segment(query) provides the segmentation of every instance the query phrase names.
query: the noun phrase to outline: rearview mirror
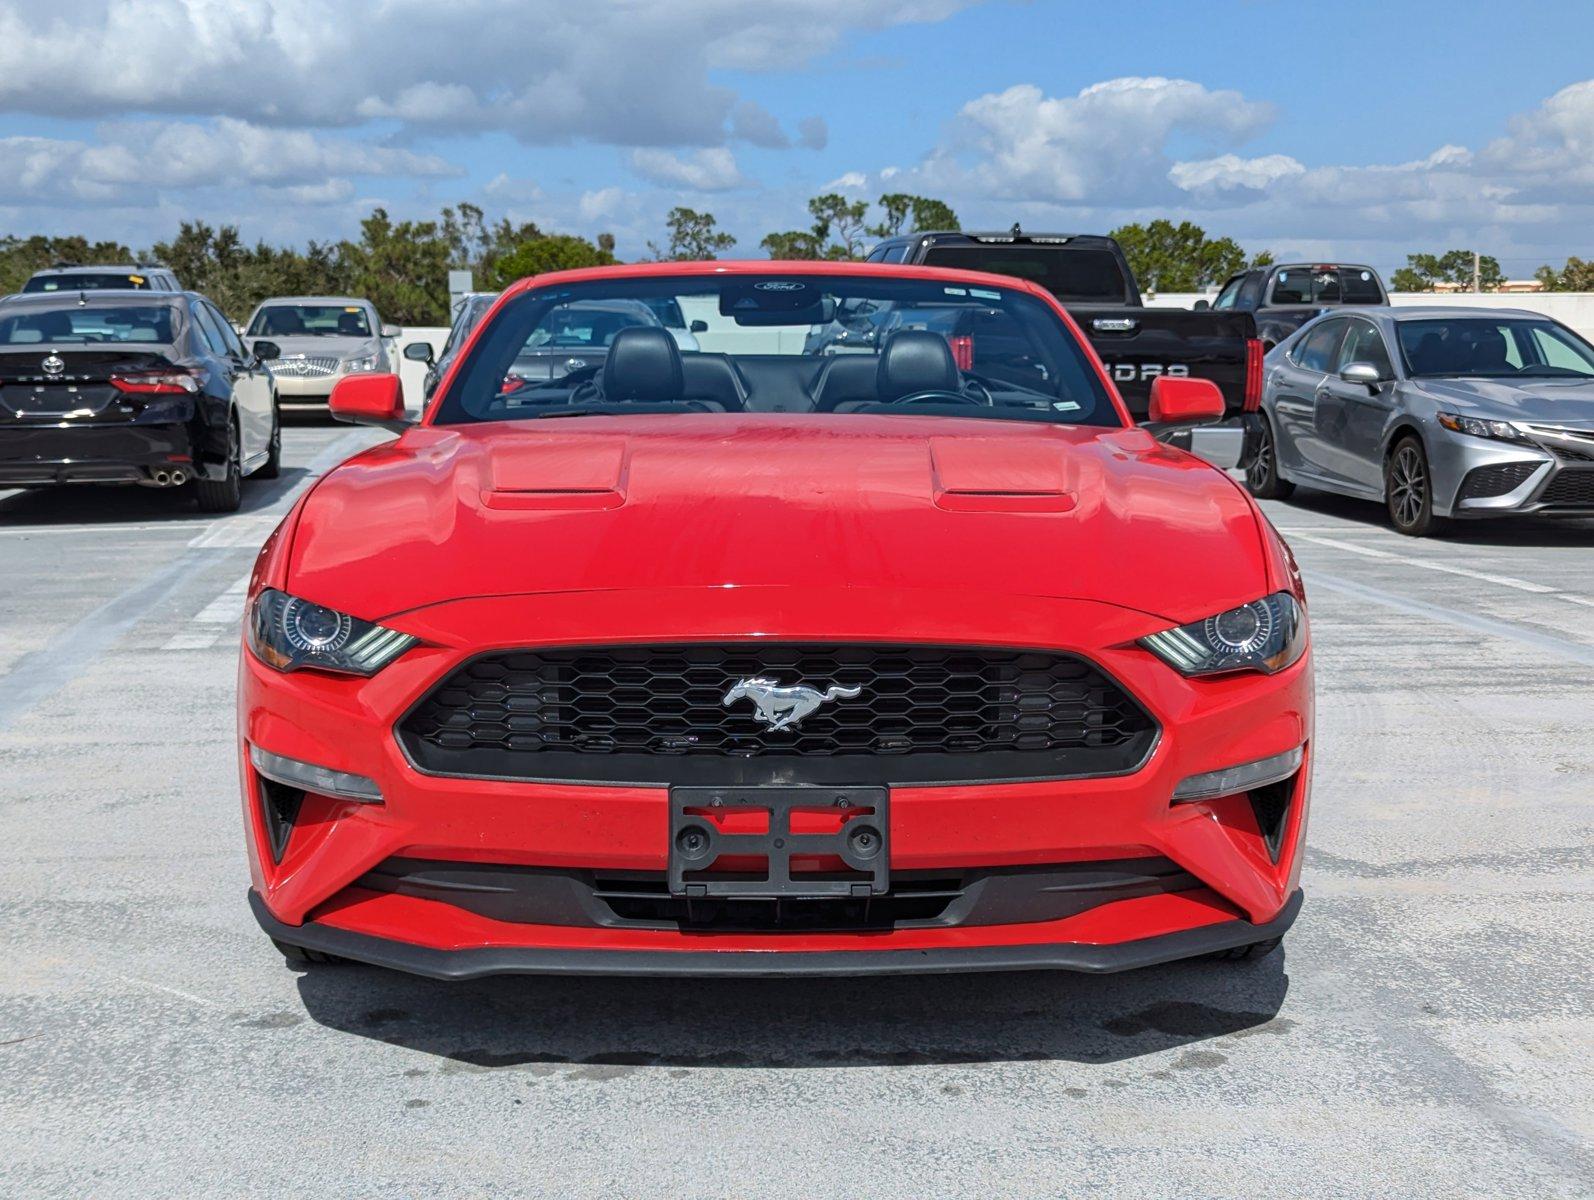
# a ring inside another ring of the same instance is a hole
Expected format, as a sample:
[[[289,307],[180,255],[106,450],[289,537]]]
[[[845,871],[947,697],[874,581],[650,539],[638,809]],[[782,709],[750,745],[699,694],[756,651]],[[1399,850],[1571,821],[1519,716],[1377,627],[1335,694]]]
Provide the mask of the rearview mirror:
[[[260,361],[266,361],[278,359],[282,356],[282,352],[277,343],[267,340],[258,340],[253,343],[252,349],[256,359]]]
[[[401,327],[391,324],[385,323],[380,326],[380,337],[384,339],[395,339],[401,335],[402,331]]]
[[[689,331],[694,334],[706,332],[709,327],[707,321],[700,319],[696,319],[690,322]]]
[[[1194,302],[1193,307],[1193,311],[1208,311],[1211,307],[1210,302],[1204,299],[1199,299]]]
[[[330,412],[335,419],[349,423],[370,425],[399,432],[415,423],[408,417],[404,404],[400,379],[396,374],[369,373],[342,377],[335,385],[330,398]]]
[[[1217,385],[1210,380],[1184,377],[1159,376],[1151,382],[1149,420],[1152,425],[1187,427],[1215,423],[1225,416],[1225,401]]]
[[[418,342],[406,344],[402,352],[404,358],[411,361],[423,362],[429,365],[434,362],[434,352],[432,347],[429,343]]]
[[[1383,373],[1375,365],[1365,362],[1354,362],[1345,366],[1339,373],[1339,377],[1346,382],[1374,387],[1385,381]]]

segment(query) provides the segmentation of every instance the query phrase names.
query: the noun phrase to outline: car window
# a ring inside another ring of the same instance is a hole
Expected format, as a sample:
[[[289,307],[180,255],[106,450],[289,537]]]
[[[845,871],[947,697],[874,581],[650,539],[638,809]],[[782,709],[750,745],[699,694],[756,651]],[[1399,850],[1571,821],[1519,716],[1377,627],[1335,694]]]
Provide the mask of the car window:
[[[249,326],[249,337],[328,336],[370,338],[372,333],[366,309],[359,305],[324,304],[275,304],[264,307],[257,312]]]
[[[884,261],[887,250],[886,246],[879,246],[872,250],[866,257],[864,261],[871,263],[876,263]]]
[[[1585,374],[1589,372],[1590,362],[1587,345],[1580,346],[1560,328],[1552,325],[1538,325],[1531,329],[1532,346],[1540,363],[1549,367],[1574,371]]]
[[[1128,282],[1116,256],[1109,250],[1067,246],[980,243],[933,246],[923,258],[926,264],[1013,276],[1035,282],[1062,301],[1124,304],[1128,295]]]
[[[1213,309],[1232,309],[1236,303],[1245,275],[1238,275],[1229,281],[1218,294],[1212,305]]]
[[[1410,375],[1421,377],[1498,377],[1503,376],[1594,377],[1594,347],[1567,328],[1542,317],[1470,317],[1407,319],[1398,323],[1398,341]]]
[[[221,357],[226,357],[228,353],[226,340],[217,326],[214,318],[201,303],[193,303],[191,307],[191,312],[202,340],[211,352]]]
[[[906,243],[901,243],[887,249],[879,261],[891,264],[903,262],[908,248]]]
[[[229,354],[241,360],[247,360],[249,355],[237,333],[221,312],[208,303],[201,306],[214,323],[223,340],[226,349]]]
[[[1342,302],[1346,304],[1381,304],[1384,300],[1377,277],[1370,269],[1342,269],[1339,275],[1342,289]]]
[[[1343,333],[1347,322],[1343,320],[1330,320],[1312,328],[1298,345],[1292,357],[1294,362],[1304,369],[1326,373],[1330,371],[1334,358],[1334,351],[1340,337]]]
[[[25,282],[22,290],[27,293],[105,290],[152,290],[151,280],[143,274],[117,273],[69,272],[60,274],[36,275]]]
[[[173,307],[163,303],[118,306],[84,306],[64,298],[57,303],[72,305],[68,308],[30,306],[0,318],[0,345],[14,346],[48,344],[91,345],[109,343],[144,343],[162,345],[172,345],[174,328]]]
[[[1124,421],[1087,348],[1053,306],[1024,290],[967,283],[928,269],[905,278],[867,274],[808,274],[774,263],[770,271],[596,279],[522,291],[499,307],[463,353],[431,419],[441,425],[614,411],[639,402],[625,381],[662,351],[655,341],[616,379],[606,369],[615,339],[643,326],[663,332],[645,300],[665,296],[675,299],[687,317],[708,325],[696,338],[699,348],[680,352],[681,372],[674,382],[649,368],[647,389],[651,411],[903,414],[1118,427]]]
[[[1301,267],[1279,271],[1275,276],[1270,301],[1274,305],[1289,305],[1311,303],[1311,284],[1309,272]]]
[[[1374,324],[1365,320],[1355,320],[1348,323],[1349,328],[1336,357],[1334,371],[1340,372],[1353,363],[1367,363],[1377,368],[1382,378],[1393,377],[1392,365],[1382,335]]]

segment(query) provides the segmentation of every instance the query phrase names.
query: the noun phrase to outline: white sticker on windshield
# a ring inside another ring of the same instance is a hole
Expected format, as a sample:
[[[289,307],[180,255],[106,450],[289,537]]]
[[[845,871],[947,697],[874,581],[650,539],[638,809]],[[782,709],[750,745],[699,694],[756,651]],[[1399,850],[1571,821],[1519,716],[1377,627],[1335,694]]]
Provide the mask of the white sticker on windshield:
[[[966,288],[947,286],[943,288],[943,294],[959,296],[964,296],[968,294]]]
[[[1054,410],[1064,412],[1071,412],[1078,411],[1081,407],[1079,403],[1068,399],[1060,399],[1053,402],[1051,406]]]
[[[970,288],[970,294],[975,297],[993,300],[1001,300],[1001,292],[975,288]]]

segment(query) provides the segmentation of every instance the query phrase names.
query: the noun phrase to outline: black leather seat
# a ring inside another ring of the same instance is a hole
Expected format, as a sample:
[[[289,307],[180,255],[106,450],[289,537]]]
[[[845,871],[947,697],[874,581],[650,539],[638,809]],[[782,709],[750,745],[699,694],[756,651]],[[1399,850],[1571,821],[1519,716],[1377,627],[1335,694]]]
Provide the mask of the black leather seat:
[[[911,395],[926,392],[946,392],[961,394],[962,378],[947,340],[938,334],[923,330],[898,330],[887,339],[880,353],[876,374],[877,400],[882,403],[892,403]]]
[[[607,400],[652,403],[666,403],[684,399],[684,375],[680,351],[672,335],[664,328],[632,327],[618,331],[610,344],[602,372],[602,393]]]

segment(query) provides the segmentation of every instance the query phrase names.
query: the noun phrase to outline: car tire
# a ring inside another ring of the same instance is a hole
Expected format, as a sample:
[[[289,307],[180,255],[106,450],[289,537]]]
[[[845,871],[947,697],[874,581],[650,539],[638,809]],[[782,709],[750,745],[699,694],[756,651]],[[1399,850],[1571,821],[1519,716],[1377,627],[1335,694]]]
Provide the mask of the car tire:
[[[1279,936],[1243,946],[1235,947],[1213,953],[1210,958],[1217,961],[1246,961],[1264,957],[1282,945],[1283,937]]]
[[[1400,438],[1391,449],[1385,461],[1384,474],[1386,511],[1396,531],[1406,536],[1419,537],[1430,535],[1442,527],[1443,521],[1433,514],[1432,474],[1423,444],[1417,436],[1408,434]]]
[[[322,952],[288,944],[276,939],[271,939],[273,944],[282,955],[288,964],[292,966],[336,963],[344,961],[336,956]]]
[[[275,395],[272,402],[272,431],[267,459],[256,473],[262,479],[275,479],[280,476],[281,462],[281,440],[282,430],[280,410]]]
[[[241,505],[242,479],[240,440],[236,420],[228,420],[228,446],[223,477],[219,479],[198,478],[195,482],[195,494],[197,506],[201,512],[216,513],[229,513],[237,511]]]
[[[1246,485],[1252,495],[1261,499],[1288,499],[1295,491],[1295,484],[1280,477],[1278,471],[1278,460],[1276,439],[1269,419],[1265,414],[1260,417],[1256,452],[1246,471]]]

